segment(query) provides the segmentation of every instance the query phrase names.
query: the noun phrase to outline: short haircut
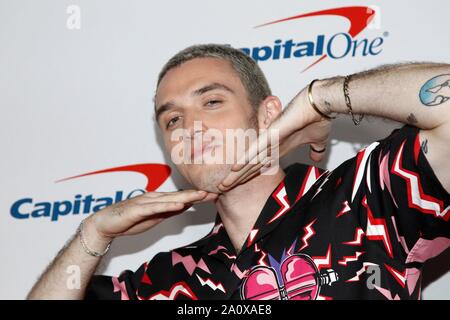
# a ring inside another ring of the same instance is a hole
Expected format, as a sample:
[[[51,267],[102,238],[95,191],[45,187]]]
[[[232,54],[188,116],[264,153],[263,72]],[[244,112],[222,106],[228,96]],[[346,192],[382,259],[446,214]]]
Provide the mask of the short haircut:
[[[188,47],[179,52],[169,59],[160,72],[158,77],[157,86],[158,87],[162,79],[168,71],[186,62],[196,58],[216,58],[226,60],[230,62],[233,68],[237,73],[247,93],[249,103],[256,109],[265,98],[271,95],[271,90],[263,72],[256,62],[250,57],[240,50],[230,47],[232,46],[217,44],[202,44]]]

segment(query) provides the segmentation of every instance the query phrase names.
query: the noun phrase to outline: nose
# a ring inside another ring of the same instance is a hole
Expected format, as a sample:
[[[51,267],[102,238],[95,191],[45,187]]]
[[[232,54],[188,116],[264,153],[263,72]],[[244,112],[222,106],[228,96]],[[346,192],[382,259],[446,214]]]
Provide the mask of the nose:
[[[183,130],[184,134],[183,141],[184,139],[184,144],[185,160],[189,159],[189,161],[193,161],[194,157],[200,152],[202,151],[203,147],[203,135],[205,131],[203,123],[199,118],[194,115],[185,115],[183,121]]]
[[[205,127],[203,122],[199,117],[194,114],[185,114],[183,123],[186,139],[191,140],[195,139],[198,135],[203,133],[205,131]]]

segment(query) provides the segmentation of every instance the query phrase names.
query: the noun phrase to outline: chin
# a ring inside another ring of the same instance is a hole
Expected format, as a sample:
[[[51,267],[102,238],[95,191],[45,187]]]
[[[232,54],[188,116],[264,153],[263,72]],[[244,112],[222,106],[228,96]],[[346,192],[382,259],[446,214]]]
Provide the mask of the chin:
[[[222,164],[220,165],[216,164],[214,165],[193,165],[189,166],[187,175],[189,176],[187,178],[196,189],[203,190],[213,193],[222,193],[217,187],[220,183],[228,174],[231,170],[232,165]]]

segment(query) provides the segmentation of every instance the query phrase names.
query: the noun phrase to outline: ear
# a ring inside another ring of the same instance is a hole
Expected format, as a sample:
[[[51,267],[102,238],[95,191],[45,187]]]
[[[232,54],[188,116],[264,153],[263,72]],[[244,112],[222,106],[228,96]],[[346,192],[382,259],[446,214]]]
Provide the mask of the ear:
[[[264,129],[268,128],[273,121],[281,114],[282,110],[282,106],[281,102],[279,98],[275,96],[267,96],[261,103],[258,109],[258,120],[259,128],[264,128]]]

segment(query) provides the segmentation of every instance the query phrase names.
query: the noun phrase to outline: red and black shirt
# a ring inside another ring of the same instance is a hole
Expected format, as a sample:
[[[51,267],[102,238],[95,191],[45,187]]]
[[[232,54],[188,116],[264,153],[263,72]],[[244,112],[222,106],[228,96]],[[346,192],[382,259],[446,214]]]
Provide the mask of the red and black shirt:
[[[373,143],[332,171],[297,163],[287,168],[285,177],[267,200],[241,251],[236,252],[218,215],[214,227],[208,235],[191,245],[160,253],[134,271],[125,270],[118,277],[94,276],[87,290],[86,299],[290,299],[420,299],[421,270],[425,262],[450,247],[450,196],[436,177],[420,146],[418,128],[406,125],[393,131],[387,138]]]

